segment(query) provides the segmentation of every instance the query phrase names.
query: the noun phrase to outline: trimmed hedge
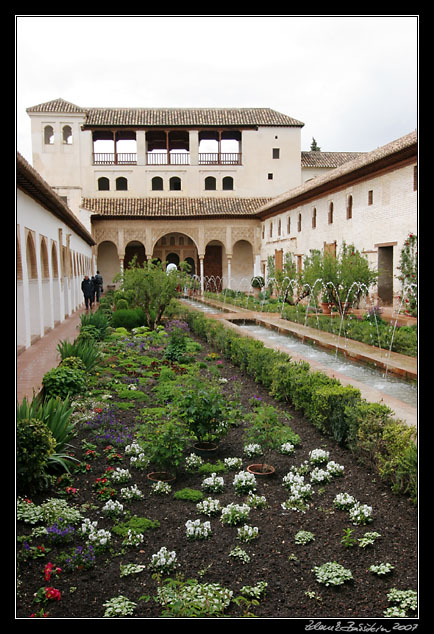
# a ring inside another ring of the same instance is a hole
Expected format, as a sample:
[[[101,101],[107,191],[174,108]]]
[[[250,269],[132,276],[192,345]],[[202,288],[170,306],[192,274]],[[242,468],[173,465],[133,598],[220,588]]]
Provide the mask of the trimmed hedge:
[[[321,372],[311,371],[308,362],[292,361],[289,355],[267,347],[261,342],[239,334],[214,320],[180,305],[179,310],[193,332],[204,339],[224,356],[265,387],[276,400],[288,402],[324,434],[332,437],[341,445],[351,450],[357,460],[366,466],[375,470],[394,492],[408,495],[414,503],[417,498],[417,463],[416,430],[408,426],[402,421],[394,418],[392,410],[382,404],[370,403],[363,399],[359,390],[350,385],[345,387],[337,380]]]

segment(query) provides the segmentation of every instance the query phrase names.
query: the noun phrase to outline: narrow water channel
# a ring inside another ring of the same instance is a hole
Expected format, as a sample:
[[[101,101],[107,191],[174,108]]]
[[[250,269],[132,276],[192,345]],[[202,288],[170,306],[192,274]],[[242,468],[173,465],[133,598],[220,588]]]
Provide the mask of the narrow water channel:
[[[340,354],[319,347],[312,343],[301,341],[297,336],[281,334],[255,323],[236,320],[237,325],[243,330],[257,336],[260,340],[281,346],[291,353],[302,356],[307,362],[312,361],[320,364],[334,371],[344,374],[348,377],[395,398],[413,407],[417,407],[417,386],[398,377],[386,373],[384,369],[356,362],[344,357]],[[206,313],[220,313],[225,312],[195,300],[183,300]]]

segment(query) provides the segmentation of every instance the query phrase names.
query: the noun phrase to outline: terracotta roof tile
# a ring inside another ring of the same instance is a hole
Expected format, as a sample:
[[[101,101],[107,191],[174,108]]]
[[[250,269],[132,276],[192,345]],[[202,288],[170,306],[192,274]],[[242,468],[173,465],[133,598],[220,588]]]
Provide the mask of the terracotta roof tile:
[[[188,198],[151,197],[149,198],[82,198],[81,207],[99,216],[111,217],[118,216],[130,216],[148,218],[170,217],[174,218],[185,217],[228,216],[237,217],[253,216],[256,210],[272,199],[266,198],[205,198]]]
[[[301,163],[302,167],[334,168],[354,159],[366,154],[362,152],[333,152],[311,151],[301,151]]]
[[[81,107],[59,98],[55,100],[34,106],[26,109],[27,113],[46,112],[84,113],[86,117],[85,126],[142,126],[146,127],[179,126],[244,126],[279,126],[302,127],[304,123],[286,115],[269,108],[105,108]]]

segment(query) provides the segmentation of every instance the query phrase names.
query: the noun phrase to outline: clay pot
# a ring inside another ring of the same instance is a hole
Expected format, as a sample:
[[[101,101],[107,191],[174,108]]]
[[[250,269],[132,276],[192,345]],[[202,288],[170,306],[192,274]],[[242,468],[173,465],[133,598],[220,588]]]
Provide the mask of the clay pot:
[[[332,305],[328,303],[323,302],[321,305],[322,313],[325,314],[331,314],[331,309]]]
[[[198,442],[193,444],[193,448],[197,453],[201,454],[205,454],[205,455],[214,453],[218,448],[218,444],[217,443],[207,442]]]
[[[272,476],[275,472],[275,468],[271,465],[265,464],[259,463],[261,464],[254,464],[247,466],[247,471],[257,476]]]
[[[175,480],[176,479],[174,475],[167,472],[161,471],[163,472],[152,472],[147,474],[148,479],[156,482],[160,481],[167,482],[171,482]]]

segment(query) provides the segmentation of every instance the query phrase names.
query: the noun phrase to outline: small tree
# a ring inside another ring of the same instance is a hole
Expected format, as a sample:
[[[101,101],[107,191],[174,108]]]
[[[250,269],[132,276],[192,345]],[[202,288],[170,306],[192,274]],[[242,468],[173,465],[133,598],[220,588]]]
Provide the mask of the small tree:
[[[165,311],[173,298],[177,297],[179,290],[185,286],[188,281],[186,271],[188,264],[182,263],[179,270],[175,269],[167,273],[165,264],[155,260],[146,262],[141,266],[137,265],[135,258],[124,272],[116,276],[115,280],[121,280],[123,291],[130,292],[130,307],[139,307],[143,309],[148,327],[153,330],[160,324]]]
[[[312,251],[310,256],[306,258],[302,278],[302,283],[311,289],[315,288],[315,297],[322,289],[322,300],[333,305],[341,315],[345,312],[346,308],[352,305],[357,305],[361,298],[367,295],[371,286],[375,283],[378,274],[370,268],[367,258],[363,255],[351,244],[344,243],[337,258],[334,254]],[[318,280],[321,280],[321,284],[317,284]]]
[[[401,281],[402,289],[402,299],[405,305],[406,312],[412,315],[417,315],[417,266],[417,236],[410,232],[401,251],[399,268],[400,272],[397,278]]]

